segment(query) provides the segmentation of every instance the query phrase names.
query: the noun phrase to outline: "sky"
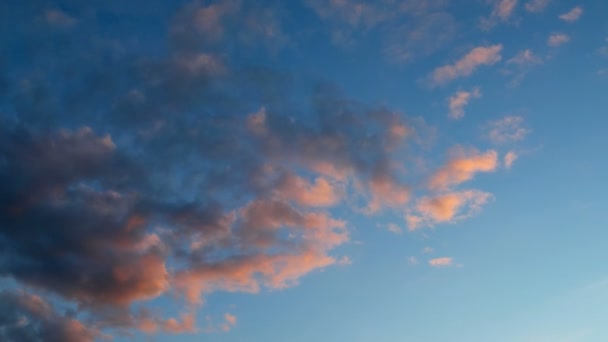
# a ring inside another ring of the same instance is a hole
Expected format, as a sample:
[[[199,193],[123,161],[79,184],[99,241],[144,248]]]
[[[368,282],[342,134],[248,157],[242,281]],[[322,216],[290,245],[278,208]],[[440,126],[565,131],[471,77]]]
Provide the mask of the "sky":
[[[4,0],[0,8],[0,341],[513,341],[608,341],[608,294],[606,201],[608,164],[603,152],[608,146],[608,2],[584,0],[298,0],[288,1],[204,0],[148,1]]]

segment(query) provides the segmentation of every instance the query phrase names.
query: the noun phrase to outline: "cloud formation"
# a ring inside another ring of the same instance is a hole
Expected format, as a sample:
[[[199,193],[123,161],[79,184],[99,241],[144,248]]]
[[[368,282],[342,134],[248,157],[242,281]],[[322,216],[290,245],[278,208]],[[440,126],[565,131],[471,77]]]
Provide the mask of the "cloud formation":
[[[583,11],[582,7],[578,6],[576,6],[566,13],[560,15],[559,18],[564,21],[572,23],[572,22],[576,22],[580,18],[583,13]]]
[[[530,130],[524,126],[524,118],[517,116],[507,116],[499,120],[489,122],[486,126],[488,131],[487,135],[490,140],[491,141],[496,144],[504,144],[511,143],[523,140],[530,132]]]
[[[428,263],[433,267],[448,267],[453,265],[453,258],[451,257],[439,257],[441,258],[437,258],[429,260]]]
[[[513,151],[510,151],[506,153],[504,157],[504,164],[507,169],[510,169],[515,161],[517,160],[518,156],[518,154],[517,153]]]
[[[471,99],[475,99],[481,97],[481,92],[477,86],[470,91],[459,91],[453,95],[448,99],[450,112],[449,113],[449,117],[453,119],[459,119],[464,117],[464,107],[468,104]]]
[[[502,44],[496,44],[498,45],[482,46],[474,48],[464,56],[453,64],[446,65],[435,69],[429,76],[429,81],[431,85],[443,85],[455,79],[471,75],[477,68],[483,65],[493,65],[501,60]]]
[[[480,211],[483,206],[493,198],[492,194],[476,190],[465,190],[467,191],[451,192],[436,195],[423,197],[417,203],[414,210],[406,215],[406,220],[408,224],[408,229],[411,231],[427,226],[433,226],[439,223],[452,223],[472,216]]]
[[[529,0],[525,5],[525,9],[529,12],[538,13],[536,12],[541,12],[547,7],[551,0]]]
[[[478,172],[490,172],[495,171],[498,165],[498,153],[494,150],[489,150],[483,153],[476,150],[467,150],[459,148],[452,153],[453,155],[449,160],[432,175],[429,181],[429,188],[433,190],[444,190],[456,185],[460,184],[473,178]]]
[[[571,39],[568,35],[561,33],[554,33],[549,36],[549,37],[547,41],[547,44],[552,47],[557,47],[566,43]]]

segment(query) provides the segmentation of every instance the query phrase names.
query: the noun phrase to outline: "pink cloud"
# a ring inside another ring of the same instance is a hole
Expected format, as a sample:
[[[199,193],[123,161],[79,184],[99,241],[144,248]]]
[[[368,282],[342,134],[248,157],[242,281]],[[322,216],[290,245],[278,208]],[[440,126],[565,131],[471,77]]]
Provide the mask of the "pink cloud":
[[[500,61],[502,57],[500,54],[502,47],[501,43],[496,45],[476,47],[455,63],[450,65],[445,65],[434,70],[429,77],[429,79],[432,85],[442,85],[457,78],[468,76],[472,74],[479,66],[486,65],[492,65]]]
[[[303,178],[292,174],[287,174],[279,183],[274,192],[281,197],[287,199],[292,200],[301,205],[311,207],[327,207],[335,205],[341,200],[341,192],[329,181],[322,177],[317,177],[314,183],[310,183]]]
[[[410,198],[411,192],[409,187],[401,184],[391,177],[387,175],[378,175],[369,182],[369,188],[372,198],[366,210],[369,213],[375,213],[384,207],[398,208],[406,204]]]
[[[517,153],[513,151],[509,151],[504,157],[504,164],[507,169],[511,168],[513,164],[518,157]]]
[[[470,100],[481,97],[481,93],[479,88],[475,87],[470,91],[459,91],[448,99],[449,101],[449,109],[450,107],[449,117],[453,119],[459,119],[464,117],[464,107],[468,104]]]
[[[562,45],[566,43],[571,39],[568,35],[560,33],[554,33],[549,36],[547,43],[549,46],[556,47]]]
[[[237,317],[236,316],[229,313],[226,313],[224,316],[225,323],[222,326],[222,330],[226,332],[236,325],[237,321]]]
[[[574,22],[578,20],[581,16],[583,13],[583,9],[579,6],[573,7],[570,11],[559,16],[560,19],[567,22]]]
[[[429,260],[428,263],[433,267],[448,267],[453,265],[453,258],[451,257],[439,257],[441,258],[437,258]]]
[[[464,150],[459,150],[454,157],[432,175],[429,182],[429,188],[433,190],[439,190],[446,189],[452,186],[460,184],[473,178],[476,173],[483,172],[491,172],[496,170],[498,164],[497,159],[498,154],[495,150],[490,150],[484,153],[480,153],[475,150],[466,151]]]
[[[408,224],[408,228],[411,232],[424,226],[432,226],[438,223],[450,223],[467,218],[480,211],[487,202],[492,199],[492,195],[488,193],[476,190],[466,190],[468,191],[455,192],[429,197],[423,197],[417,203],[414,210],[406,215],[406,220]]]
[[[518,2],[518,0],[501,0],[496,3],[493,13],[493,15],[498,16],[501,20],[505,20],[509,18],[513,12]]]

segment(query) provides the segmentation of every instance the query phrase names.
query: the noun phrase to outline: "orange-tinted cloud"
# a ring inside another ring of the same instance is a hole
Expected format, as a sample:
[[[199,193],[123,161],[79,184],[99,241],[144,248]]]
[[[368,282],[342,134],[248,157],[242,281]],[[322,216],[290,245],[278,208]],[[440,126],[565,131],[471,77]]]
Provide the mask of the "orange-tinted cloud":
[[[460,150],[455,157],[452,158],[443,166],[432,175],[429,182],[429,188],[433,190],[439,190],[446,189],[472,179],[476,173],[483,172],[491,172],[497,169],[498,163],[497,159],[498,155],[496,151],[492,150],[482,153],[474,150],[468,151]]]
[[[291,174],[287,174],[281,180],[275,189],[275,191],[280,197],[294,201],[302,206],[313,207],[327,207],[335,205],[341,200],[341,193],[334,184],[325,178],[321,177],[317,177],[314,183],[311,183],[299,176]]]
[[[492,198],[492,194],[476,190],[469,190],[465,191],[455,192],[421,198],[417,203],[414,210],[406,215],[406,220],[410,231],[418,229],[425,226],[432,226],[437,223],[451,223],[469,217],[477,212]]]
[[[496,45],[476,47],[459,60],[453,64],[440,67],[434,70],[429,77],[429,79],[432,85],[443,85],[457,78],[464,77],[472,74],[479,66],[486,65],[491,65],[499,62],[502,58],[500,54],[502,47],[501,43]]]
[[[449,257],[439,257],[441,258],[437,258],[429,260],[428,263],[433,267],[448,267],[453,265],[453,258]]]

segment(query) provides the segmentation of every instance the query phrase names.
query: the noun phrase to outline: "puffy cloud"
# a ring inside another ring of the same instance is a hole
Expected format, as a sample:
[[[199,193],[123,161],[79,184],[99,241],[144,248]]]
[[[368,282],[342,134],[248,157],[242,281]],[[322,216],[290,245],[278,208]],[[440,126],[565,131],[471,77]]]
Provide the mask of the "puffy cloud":
[[[510,151],[506,153],[504,157],[504,164],[507,169],[511,168],[513,164],[516,160],[518,158],[518,154],[517,153],[513,151]]]
[[[398,235],[404,234],[402,228],[397,225],[393,223],[389,223],[387,226],[387,230],[392,233]]]
[[[464,115],[464,107],[468,104],[470,100],[481,97],[481,93],[479,88],[475,87],[470,91],[459,91],[453,95],[449,99],[449,109],[450,107],[449,117],[453,119],[461,119]]]
[[[21,291],[3,290],[0,294],[0,339],[7,341],[53,341],[82,342],[93,341],[102,335],[98,330],[84,325],[81,321],[67,315],[61,315],[47,302],[41,297]]]
[[[457,78],[465,77],[471,75],[479,66],[486,65],[493,65],[501,60],[502,44],[498,44],[496,45],[475,47],[458,61],[453,64],[443,66],[435,69],[429,76],[430,85],[443,85]]]
[[[550,2],[552,0],[529,0],[525,5],[525,9],[529,12],[534,12],[532,13],[538,12],[542,12],[547,6]]]
[[[483,172],[491,172],[496,170],[498,164],[497,160],[498,156],[497,152],[493,150],[489,150],[484,153],[473,150],[468,151],[460,149],[455,152],[453,157],[444,165],[431,176],[429,183],[429,188],[435,190],[447,189],[452,186],[460,184],[473,178],[476,173]]]
[[[453,265],[453,258],[451,257],[439,257],[441,258],[437,258],[429,260],[428,263],[433,267],[448,267]]]
[[[581,16],[583,13],[583,9],[579,6],[573,7],[570,11],[559,16],[560,19],[567,22],[574,22],[578,20]]]
[[[524,121],[522,117],[516,116],[508,116],[498,120],[489,122],[486,126],[488,130],[487,136],[493,143],[498,144],[512,143],[514,142],[523,140],[531,131],[523,125]]]
[[[566,43],[571,39],[568,35],[560,33],[554,33],[549,36],[547,43],[549,46],[556,47],[562,45]]]
[[[413,212],[406,214],[406,220],[408,224],[408,229],[412,231],[427,226],[432,226],[437,223],[446,223],[455,222],[471,216],[479,212],[484,205],[493,198],[491,194],[476,190],[466,190],[468,191],[453,192],[421,198],[417,203]]]

